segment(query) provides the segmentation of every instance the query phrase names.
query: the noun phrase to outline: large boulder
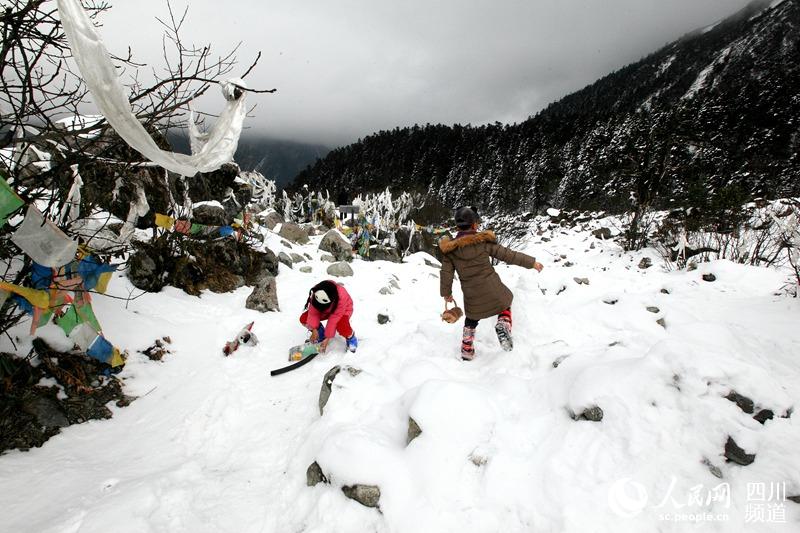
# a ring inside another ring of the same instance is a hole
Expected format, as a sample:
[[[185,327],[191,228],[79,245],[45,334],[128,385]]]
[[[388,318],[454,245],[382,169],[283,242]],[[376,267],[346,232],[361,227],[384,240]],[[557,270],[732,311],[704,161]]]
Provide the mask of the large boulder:
[[[433,233],[425,229],[417,230],[412,233],[411,229],[405,227],[398,229],[395,233],[395,238],[398,250],[401,255],[407,253],[411,254],[419,252],[425,252],[439,259],[440,252],[437,243],[437,238]]]
[[[371,261],[377,261],[382,260],[397,263],[401,263],[401,258],[397,250],[379,245],[370,247],[368,259]]]
[[[273,230],[278,224],[284,224],[284,219],[280,214],[275,211],[269,211],[267,214],[259,218],[260,223],[267,227],[269,230]]]
[[[186,238],[181,241],[182,253],[176,254],[169,236],[165,235],[152,241],[133,243],[136,250],[129,263],[128,277],[136,287],[149,292],[158,292],[166,285],[172,285],[194,295],[199,295],[201,291],[206,289],[216,292],[228,292],[245,285],[256,285],[265,274],[278,275],[278,261],[274,253],[267,249],[263,252],[252,249],[245,243],[230,239],[225,239],[214,241],[203,241]]]
[[[262,312],[280,311],[277,293],[276,281],[274,277],[268,275],[261,278],[246,301],[246,308]]]
[[[320,243],[319,249],[323,251],[328,252],[334,256],[339,261],[348,261],[352,259],[353,252],[351,244],[342,233],[334,229],[327,231]]]
[[[354,377],[361,373],[361,370],[357,368],[349,366],[345,366],[343,367],[338,365],[331,368],[324,376],[320,392],[318,403],[320,415],[323,415],[324,409],[328,402],[333,390],[333,385],[334,381],[340,372],[344,370],[351,376]]]
[[[300,244],[305,244],[309,242],[309,237],[307,232],[295,223],[289,222],[283,223],[279,232],[280,236],[292,242]]]
[[[227,225],[233,220],[228,218],[228,216],[225,210],[222,206],[208,203],[205,203],[193,208],[193,218],[192,222],[212,226],[222,226]]]
[[[329,265],[326,271],[329,275],[337,277],[345,277],[352,276],[354,273],[351,266],[346,262],[342,261]]]

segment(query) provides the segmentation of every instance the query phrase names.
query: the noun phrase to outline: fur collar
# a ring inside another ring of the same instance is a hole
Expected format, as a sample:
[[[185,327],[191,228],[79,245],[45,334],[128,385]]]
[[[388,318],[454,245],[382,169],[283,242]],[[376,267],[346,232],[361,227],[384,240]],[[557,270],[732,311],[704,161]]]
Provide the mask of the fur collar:
[[[439,242],[439,247],[443,253],[447,254],[459,248],[482,243],[493,243],[497,241],[494,232],[488,230],[477,233],[461,237],[456,239],[452,239],[447,236],[443,237]]]

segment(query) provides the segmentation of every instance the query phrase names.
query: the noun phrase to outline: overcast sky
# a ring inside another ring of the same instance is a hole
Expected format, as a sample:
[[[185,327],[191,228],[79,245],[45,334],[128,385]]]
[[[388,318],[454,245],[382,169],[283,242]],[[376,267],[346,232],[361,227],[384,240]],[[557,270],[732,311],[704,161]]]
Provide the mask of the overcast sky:
[[[690,31],[712,23],[742,8],[749,0],[297,0],[191,0],[184,38],[199,44],[211,43],[220,52],[242,42],[239,58],[242,65],[239,75],[260,50],[263,57],[247,81],[254,88],[278,88],[277,94],[249,96],[258,106],[246,125],[273,138],[322,143],[332,147],[347,144],[374,131],[419,123],[457,123],[520,122],[550,103],[639,58]],[[101,31],[111,51],[121,54],[129,44],[139,58],[159,66],[160,32],[155,16],[166,17],[166,0],[117,0],[105,18]],[[205,99],[199,107],[210,113],[221,108],[221,99]],[[187,0],[172,1],[178,12],[187,6]]]

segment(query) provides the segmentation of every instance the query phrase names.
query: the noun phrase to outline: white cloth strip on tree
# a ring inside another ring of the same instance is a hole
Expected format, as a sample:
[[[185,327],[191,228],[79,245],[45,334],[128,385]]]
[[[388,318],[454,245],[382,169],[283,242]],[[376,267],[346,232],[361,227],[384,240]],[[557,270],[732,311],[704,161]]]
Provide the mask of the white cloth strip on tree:
[[[71,165],[71,169],[73,174],[73,182],[68,194],[67,199],[62,208],[59,218],[62,225],[71,223],[78,219],[80,215],[81,193],[81,189],[83,182],[78,170],[78,165]]]
[[[210,172],[231,161],[236,150],[246,112],[245,91],[236,91],[236,87],[247,88],[242,80],[234,79],[222,83],[221,88],[226,100],[226,106],[207,135],[207,139],[198,153],[189,155],[165,151],[159,148],[154,140],[134,114],[115,67],[90,18],[78,0],[57,0],[58,8],[62,24],[75,60],[86,84],[103,116],[123,140],[149,160],[173,172],[187,176],[193,176],[199,172]]]
[[[37,263],[52,268],[63,266],[73,260],[77,251],[78,243],[68,237],[54,224],[50,221],[45,219],[41,212],[34,206],[30,205],[27,211],[23,222],[11,237],[12,241],[26,254]]]

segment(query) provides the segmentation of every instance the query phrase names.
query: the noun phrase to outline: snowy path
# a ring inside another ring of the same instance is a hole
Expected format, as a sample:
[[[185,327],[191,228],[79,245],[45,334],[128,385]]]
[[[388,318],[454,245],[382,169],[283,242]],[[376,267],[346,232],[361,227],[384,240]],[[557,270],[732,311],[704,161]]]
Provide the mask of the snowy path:
[[[719,531],[793,531],[800,525],[800,506],[786,501],[784,522],[745,524],[749,484],[786,482],[787,494],[800,494],[799,417],[776,418],[800,402],[800,304],[773,294],[785,279],[777,272],[717,262],[690,272],[662,273],[658,265],[644,271],[636,267],[640,257],[620,256],[615,245],[569,230],[529,249],[547,266],[543,274],[500,266],[501,275],[514,293],[515,352],[501,352],[488,319],[478,327],[476,360],[468,364],[457,360],[460,327],[439,322],[438,273],[415,256],[406,264],[354,262],[355,277],[343,279],[355,300],[354,326],[362,341],[357,355],[344,354],[343,340],[301,370],[271,379],[267,371],[286,364],[286,350],[304,337],[297,319],[309,287],[324,276],[325,264],[314,260],[312,276],[281,266],[278,287],[282,313],[261,314],[243,308],[249,289],[194,298],[172,288],[133,300],[126,310],[119,300],[97,297],[95,308],[110,338],[133,353],[124,371],[128,394],[141,397],[111,419],[69,427],[39,449],[0,456],[0,531],[72,532],[499,531],[685,531],[694,525],[659,516],[677,509],[659,504],[667,496],[684,503],[698,484],[705,490],[729,482],[731,501],[681,509],[728,514],[728,519],[700,524],[700,529]],[[350,364],[364,370],[358,377],[341,376],[322,418],[316,404],[323,374],[336,364]],[[722,397],[733,388],[775,411],[776,419],[760,425]],[[355,482],[379,484],[382,514],[345,498],[338,486]],[[220,346],[250,320],[261,343],[224,359]],[[758,459],[748,467],[726,464],[721,455],[728,434]],[[135,352],[163,335],[171,336],[173,353],[158,364]],[[649,500],[641,503],[613,495],[626,478],[646,488]],[[335,483],[306,488],[305,469],[316,459]],[[597,404],[604,410],[603,422],[573,421],[567,413]],[[420,423],[424,433],[406,448],[405,438],[409,413]],[[378,295],[394,274],[401,288],[392,295]],[[119,277],[111,284],[116,295],[127,295],[128,281]],[[576,266],[563,268],[546,251],[565,254]],[[712,477],[703,459],[721,468],[724,479]],[[387,310],[393,321],[381,327],[374,317]],[[704,272],[715,272],[716,283],[701,281]],[[589,286],[574,283],[574,276],[590,278]],[[312,243],[303,250],[320,256]]]

